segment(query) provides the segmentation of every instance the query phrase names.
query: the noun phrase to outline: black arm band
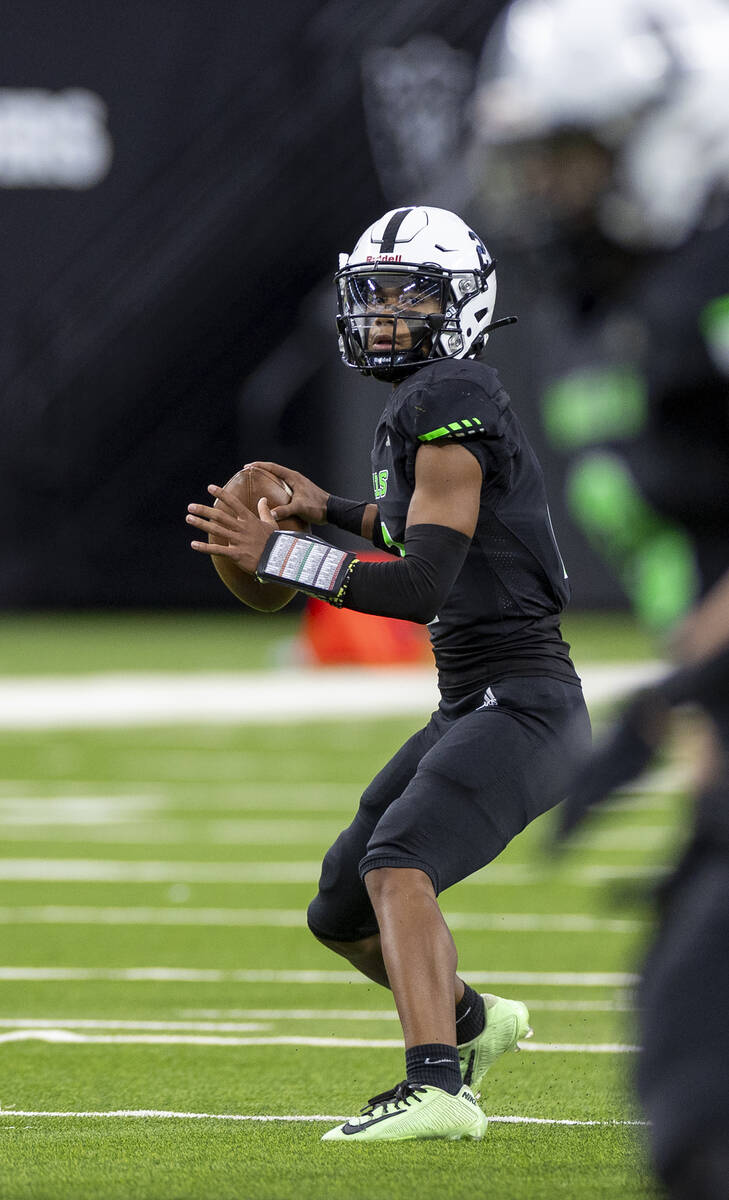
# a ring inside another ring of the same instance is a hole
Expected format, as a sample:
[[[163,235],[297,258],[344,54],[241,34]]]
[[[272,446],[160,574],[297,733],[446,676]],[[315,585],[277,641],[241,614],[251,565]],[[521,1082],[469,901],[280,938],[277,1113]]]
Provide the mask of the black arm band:
[[[363,537],[362,524],[368,503],[352,501],[334,495],[330,495],[327,502],[326,514],[327,522],[341,529]],[[396,556],[400,557],[400,549],[391,542],[386,541],[382,527],[379,510],[374,521],[372,534],[370,539],[376,547]]]
[[[362,522],[368,502],[353,501],[330,494],[327,501],[326,512],[327,522],[345,531],[362,536]]]
[[[405,534],[405,556],[394,563],[376,563],[356,561],[350,566],[346,583],[334,603],[340,606],[377,615],[399,618],[426,624],[431,621],[447,598],[464,563],[471,541],[468,536],[447,526],[431,524],[421,524],[408,527]]]
[[[276,582],[296,589],[336,604],[341,603],[341,597],[352,567],[357,561],[356,556],[309,535],[277,530],[270,535],[256,569],[256,578],[261,582]]]

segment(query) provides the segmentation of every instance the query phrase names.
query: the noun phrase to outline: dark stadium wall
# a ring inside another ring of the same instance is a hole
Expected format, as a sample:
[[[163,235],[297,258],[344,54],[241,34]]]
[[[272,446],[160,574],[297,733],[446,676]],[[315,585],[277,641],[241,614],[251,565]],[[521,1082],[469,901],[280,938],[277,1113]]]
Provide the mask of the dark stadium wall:
[[[190,0],[129,0],[124,4],[28,0],[5,17],[0,76],[0,316],[4,333],[0,343],[0,495],[8,520],[0,551],[0,606],[6,609],[111,606],[224,606],[232,604],[211,570],[189,552],[184,506],[253,457],[283,458],[337,488],[368,479],[368,437],[379,406],[338,362],[329,282],[340,249],[349,248],[360,229],[391,203],[391,183],[427,194],[426,163],[373,154],[378,111],[371,80],[372,54],[429,35],[454,49],[466,74],[500,4],[424,2],[354,4],[354,0],[279,0],[266,4],[218,0],[204,10]],[[512,340],[512,389],[522,411],[534,402],[520,369],[525,343]],[[615,599],[610,579],[587,603]],[[458,91],[444,97],[452,118],[458,107]]]

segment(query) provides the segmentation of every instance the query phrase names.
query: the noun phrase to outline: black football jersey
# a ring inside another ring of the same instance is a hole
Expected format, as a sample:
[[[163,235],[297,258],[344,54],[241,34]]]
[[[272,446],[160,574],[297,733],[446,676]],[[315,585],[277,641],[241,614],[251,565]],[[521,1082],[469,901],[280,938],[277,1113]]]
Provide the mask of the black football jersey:
[[[494,368],[475,360],[440,360],[419,369],[394,388],[376,429],[372,457],[373,484],[384,538],[392,553],[402,553],[408,509],[415,485],[415,458],[421,445],[460,442],[476,457],[484,473],[478,522],[463,566],[444,605],[429,626],[442,692],[452,694],[511,675],[546,675],[574,681],[578,680],[559,627],[559,615],[570,597],[567,574],[554,535],[541,468]]]

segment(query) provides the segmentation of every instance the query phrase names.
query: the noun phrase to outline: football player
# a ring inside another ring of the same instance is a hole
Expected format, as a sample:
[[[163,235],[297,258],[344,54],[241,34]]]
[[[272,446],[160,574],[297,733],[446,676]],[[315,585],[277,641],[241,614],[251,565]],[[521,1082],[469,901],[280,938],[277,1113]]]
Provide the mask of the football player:
[[[406,1079],[371,1100],[360,1114],[324,1136],[349,1143],[420,1138],[481,1139],[487,1123],[475,1097],[491,1064],[530,1034],[528,1010],[521,1001],[479,994],[457,976],[457,949],[438,906],[438,894],[490,863],[525,826],[555,802],[561,776],[589,745],[590,725],[578,675],[560,631],[560,615],[570,595],[567,574],[556,542],[539,463],[496,372],[481,356],[494,322],[496,283],[493,260],[480,237],[452,212],[426,206],[391,210],[364,232],[350,255],[342,255],[336,277],[340,352],[346,365],[391,387],[375,433],[372,464],[376,503],[334,497],[294,470],[274,463],[257,463],[280,477],[293,492],[290,501],[271,512],[261,500],[258,519],[212,484],[209,490],[219,506],[191,505],[187,521],[228,544],[191,543],[202,554],[224,554],[263,581],[284,582],[335,606],[428,624],[442,699],[427,725],[411,737],[363,792],[358,812],[325,856],[317,895],[308,908],[309,927],[320,941],[394,994],[406,1046]],[[292,515],[364,536],[393,555],[393,562],[366,562],[313,536],[276,530],[274,521]]]
[[[569,459],[569,491],[574,513],[619,572],[638,614],[653,630],[670,631],[669,650],[682,666],[659,686],[633,699],[604,745],[573,782],[562,827],[573,827],[589,806],[644,769],[664,736],[670,707],[690,702],[702,709],[712,742],[698,790],[691,843],[661,895],[658,928],[643,969],[639,1010],[643,1045],[636,1085],[647,1115],[655,1167],[675,1199],[710,1200],[729,1194],[729,1042],[721,1025],[707,1037],[697,1014],[722,1011],[729,1002],[728,936],[729,888],[729,415],[729,299],[725,264],[729,247],[729,67],[729,7],[724,0],[616,0],[588,7],[579,0],[517,0],[505,9],[484,48],[476,111],[483,210],[495,214],[502,194],[504,218],[545,276],[558,260],[563,294],[550,305],[550,339],[543,410],[546,428]]]
[[[484,213],[537,287],[541,296],[530,313],[531,364],[540,376],[543,429],[562,459],[568,503],[577,525],[615,571],[641,622],[662,639],[726,568],[725,512],[729,501],[726,377],[729,370],[729,304],[725,264],[729,247],[729,65],[729,5],[723,0],[614,0],[609,4],[587,5],[580,0],[517,0],[505,8],[485,42],[474,100],[474,136],[470,154],[474,213]]]
[[[616,724],[570,782],[570,798],[560,814],[559,837],[564,838],[580,824],[591,809],[637,776],[651,763],[668,734],[671,709],[689,704],[702,713],[712,737],[705,738],[698,765],[699,783],[693,834],[675,869],[660,890],[657,929],[643,969],[639,995],[643,1048],[637,1073],[637,1088],[649,1121],[654,1163],[673,1200],[718,1200],[725,1195],[729,1178],[729,1085],[727,1081],[729,1035],[723,1022],[717,1022],[709,1038],[697,1013],[722,1012],[729,998],[729,681],[729,573],[721,579],[681,626],[677,647],[681,665],[652,686],[636,694],[624,708]]]

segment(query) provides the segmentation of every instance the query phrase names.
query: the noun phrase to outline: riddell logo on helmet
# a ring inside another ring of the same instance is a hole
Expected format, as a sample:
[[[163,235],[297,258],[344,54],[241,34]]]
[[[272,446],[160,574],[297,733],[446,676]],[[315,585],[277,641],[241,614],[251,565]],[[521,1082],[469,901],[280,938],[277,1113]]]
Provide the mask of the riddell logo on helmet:
[[[385,255],[371,256],[368,255],[366,260],[368,263],[377,262],[385,262],[394,263],[402,261],[402,255],[393,255],[383,254]]]

